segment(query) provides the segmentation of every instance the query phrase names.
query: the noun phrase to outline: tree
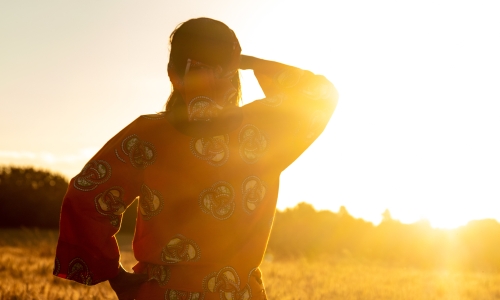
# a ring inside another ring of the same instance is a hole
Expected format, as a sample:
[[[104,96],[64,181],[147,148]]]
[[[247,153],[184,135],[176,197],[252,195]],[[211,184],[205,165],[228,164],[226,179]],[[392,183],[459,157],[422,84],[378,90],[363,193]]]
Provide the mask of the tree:
[[[63,198],[68,186],[67,180],[60,175],[46,171],[36,170],[32,168],[6,167],[0,167],[0,227],[6,227],[31,226],[50,228],[58,227],[60,210]]]
[[[390,211],[387,208],[382,214],[383,220],[382,218],[382,222],[389,222],[394,221],[394,220],[391,215]]]

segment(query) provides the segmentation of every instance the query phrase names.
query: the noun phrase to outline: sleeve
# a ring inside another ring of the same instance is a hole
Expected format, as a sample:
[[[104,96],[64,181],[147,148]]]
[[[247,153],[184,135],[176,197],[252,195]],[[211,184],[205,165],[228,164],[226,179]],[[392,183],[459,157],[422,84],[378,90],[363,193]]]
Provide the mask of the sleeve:
[[[126,209],[140,193],[140,185],[142,178],[142,171],[154,158],[148,143],[141,140],[136,133],[134,121],[128,126],[107,142],[101,150],[85,165],[80,173],[71,180],[62,205],[60,220],[60,230],[53,273],[56,276],[88,285],[93,285],[114,277],[118,274],[120,255],[118,246],[114,235],[118,232],[121,224],[122,214]]]
[[[266,97],[262,100],[258,100],[248,105],[248,112],[255,121],[262,126],[262,131],[251,136],[260,136],[261,141],[266,142],[259,142],[269,148],[271,163],[283,170],[302,154],[323,131],[334,111],[338,100],[338,94],[333,84],[324,77],[305,70],[275,62],[263,60],[254,58],[252,62],[252,69]]]

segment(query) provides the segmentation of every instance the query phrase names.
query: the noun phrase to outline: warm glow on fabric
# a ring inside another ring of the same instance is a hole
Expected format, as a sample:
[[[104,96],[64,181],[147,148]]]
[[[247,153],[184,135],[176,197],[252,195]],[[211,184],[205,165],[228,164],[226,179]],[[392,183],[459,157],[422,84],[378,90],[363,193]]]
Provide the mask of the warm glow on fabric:
[[[336,85],[341,97],[335,116],[316,142],[282,174],[278,208],[285,209],[303,201],[311,202],[318,209],[337,211],[343,204],[353,216],[379,223],[386,208],[393,217],[408,224],[426,218],[432,226],[453,227],[464,225],[471,220],[491,218],[499,220],[500,144],[499,92],[500,44],[494,37],[500,36],[499,4],[495,1],[420,1],[416,2],[372,1],[325,1],[293,2],[281,0],[241,2],[218,0],[205,3],[161,1],[143,3],[30,1],[3,1],[0,11],[0,32],[4,38],[0,66],[0,165],[30,166],[57,171],[70,178],[79,173],[89,158],[115,134],[139,115],[161,111],[170,93],[171,84],[167,74],[169,33],[181,22],[193,17],[206,16],[222,20],[236,32],[244,54],[281,61],[323,74]],[[242,71],[243,104],[264,97],[256,81]]]

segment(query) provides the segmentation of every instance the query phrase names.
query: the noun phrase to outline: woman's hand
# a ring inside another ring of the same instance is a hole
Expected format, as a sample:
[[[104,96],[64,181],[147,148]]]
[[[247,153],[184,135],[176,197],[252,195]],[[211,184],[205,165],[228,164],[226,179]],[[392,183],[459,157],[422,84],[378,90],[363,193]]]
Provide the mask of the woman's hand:
[[[112,289],[114,290],[117,295],[119,300],[131,300],[135,299],[135,297],[141,285],[148,280],[148,274],[140,274],[130,273],[123,269],[123,268],[120,264],[120,270],[119,274],[115,277],[108,280]]]

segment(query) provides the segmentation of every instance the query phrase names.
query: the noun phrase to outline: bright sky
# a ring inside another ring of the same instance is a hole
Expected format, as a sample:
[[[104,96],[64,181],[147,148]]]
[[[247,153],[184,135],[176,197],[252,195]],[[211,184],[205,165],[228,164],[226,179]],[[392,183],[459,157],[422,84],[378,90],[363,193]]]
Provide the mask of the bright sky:
[[[236,32],[244,53],[301,67],[326,76],[335,84],[340,94],[339,106],[325,132],[310,149],[283,174],[278,207],[282,209],[303,201],[311,202],[316,208],[337,211],[343,204],[353,216],[378,223],[387,207],[395,218],[407,223],[426,218],[436,227],[462,226],[472,219],[500,218],[500,54],[500,1],[426,1],[331,1],[251,0],[172,1],[168,0],[130,1],[117,0],[95,1],[16,0],[0,1],[0,165],[31,165],[59,172],[69,177],[76,175],[90,157],[110,138],[139,115],[161,111],[171,89],[165,68],[168,58],[168,37],[177,24],[190,18],[204,16],[222,20]],[[261,97],[250,72],[243,75],[244,103]]]

